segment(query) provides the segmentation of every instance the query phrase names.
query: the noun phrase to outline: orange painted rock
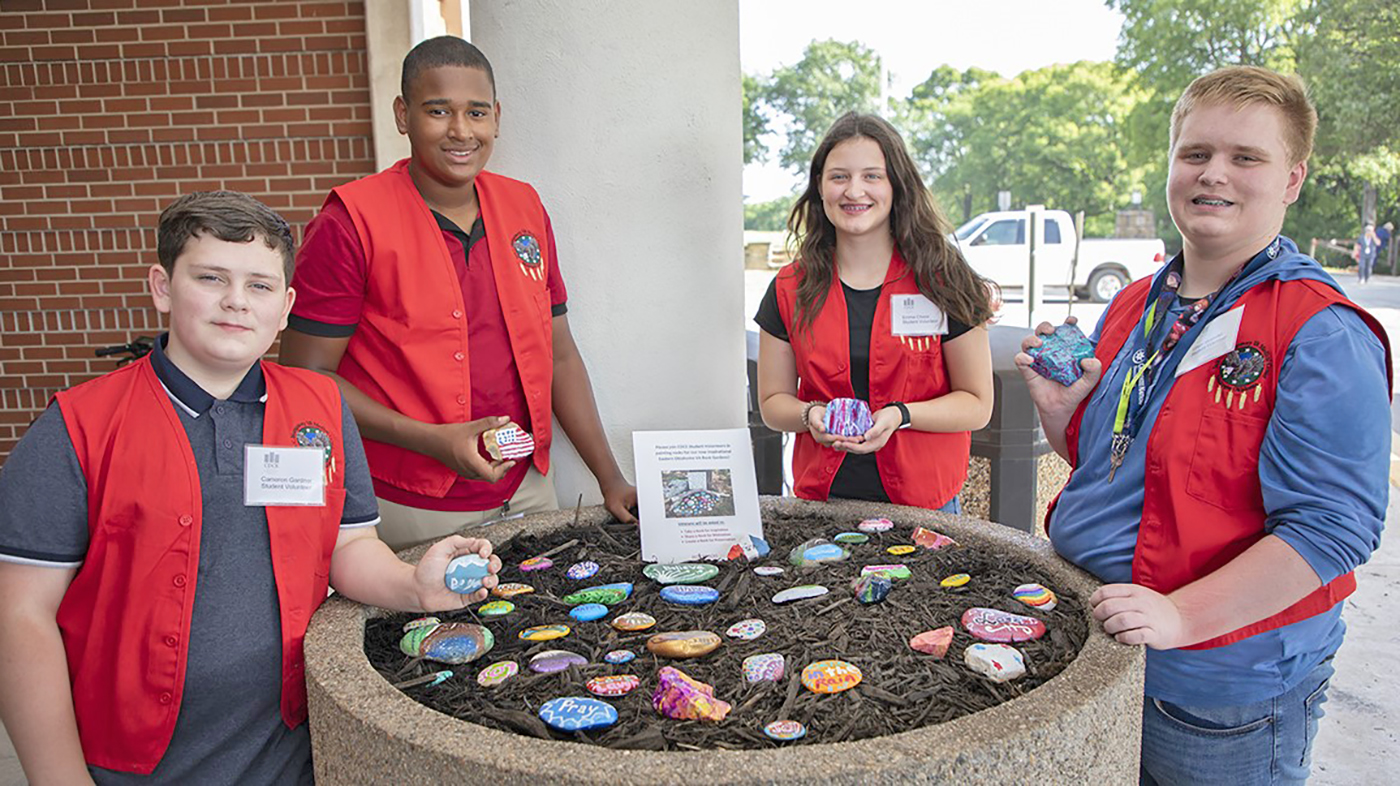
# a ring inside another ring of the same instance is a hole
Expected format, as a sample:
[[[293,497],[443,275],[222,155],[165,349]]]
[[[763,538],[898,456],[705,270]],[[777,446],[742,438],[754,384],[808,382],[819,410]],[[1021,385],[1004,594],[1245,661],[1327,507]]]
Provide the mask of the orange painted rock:
[[[810,690],[819,693],[835,693],[847,690],[859,684],[864,676],[859,668],[847,662],[838,660],[825,660],[812,663],[803,669],[801,676],[801,683]]]
[[[915,636],[909,642],[910,647],[920,652],[933,655],[937,658],[941,658],[945,656],[953,640],[954,630],[952,626],[946,626],[935,630],[926,631]]]

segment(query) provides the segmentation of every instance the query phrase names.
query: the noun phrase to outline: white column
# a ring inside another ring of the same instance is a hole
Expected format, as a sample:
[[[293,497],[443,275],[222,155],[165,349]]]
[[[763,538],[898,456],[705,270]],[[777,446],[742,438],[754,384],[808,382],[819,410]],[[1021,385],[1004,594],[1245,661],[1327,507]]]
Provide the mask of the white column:
[[[742,151],[738,0],[675,0],[567,2],[545,0],[471,1],[471,39],[493,63],[502,113],[500,136],[488,169],[533,183],[550,213],[569,296],[568,321],[589,369],[608,437],[625,474],[634,480],[631,434],[634,430],[728,428],[745,426],[742,210]],[[593,479],[556,424],[555,479],[561,505],[571,507],[581,492],[587,505],[601,500]]]

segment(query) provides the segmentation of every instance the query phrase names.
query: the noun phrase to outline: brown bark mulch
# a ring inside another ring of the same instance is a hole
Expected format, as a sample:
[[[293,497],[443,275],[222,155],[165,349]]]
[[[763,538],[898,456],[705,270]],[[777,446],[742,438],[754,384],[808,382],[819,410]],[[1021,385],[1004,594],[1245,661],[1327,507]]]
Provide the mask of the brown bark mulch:
[[[894,557],[884,550],[890,545],[911,544],[912,526],[897,521],[893,531],[871,534],[869,543],[849,546],[850,560],[801,570],[787,563],[789,550],[805,540],[855,530],[856,520],[806,515],[770,517],[763,525],[773,552],[756,562],[721,562],[719,575],[705,583],[721,591],[719,602],[697,607],[673,605],[659,599],[660,585],[643,576],[636,527],[616,523],[559,530],[543,536],[522,534],[496,548],[503,562],[500,581],[531,584],[536,592],[511,598],[517,609],[504,617],[478,617],[472,610],[435,614],[444,621],[477,622],[492,630],[496,646],[473,663],[449,666],[406,656],[397,648],[404,623],[420,615],[395,614],[368,622],[364,649],[372,665],[393,684],[450,667],[455,675],[440,685],[405,688],[406,695],[436,710],[484,726],[542,738],[567,739],[608,747],[657,750],[748,749],[865,739],[949,721],[1025,694],[1060,673],[1077,655],[1088,633],[1082,602],[1064,594],[1026,559],[967,545]],[[976,641],[958,622],[964,609],[984,606],[1043,619],[1049,632],[1039,640],[1014,644],[1026,657],[1027,675],[1000,685],[976,674],[963,664],[963,650]],[[560,696],[589,696],[586,680],[605,674],[636,674],[642,685],[623,698],[603,698],[619,710],[619,721],[607,729],[569,734],[550,730],[537,715],[541,703]],[[734,706],[721,723],[671,720],[650,705],[659,669],[668,664],[713,687],[715,696]],[[646,638],[661,631],[710,630],[725,639],[717,651],[696,659],[676,661],[656,657],[645,649]],[[598,621],[576,622],[560,598],[585,587],[616,582],[633,582],[635,592]],[[825,659],[845,660],[859,667],[864,679],[856,688],[837,694],[813,694],[799,683],[805,665]],[[879,604],[861,605],[848,587],[864,564],[904,563],[913,571]],[[787,657],[787,672],[781,682],[747,683],[740,667],[745,656],[778,651]],[[539,651],[570,650],[588,658],[588,665],[545,676],[528,671],[528,659]],[[913,635],[949,624],[956,628],[947,657],[939,660],[907,646]],[[1039,581],[1059,594],[1059,605],[1051,612],[1030,609],[1010,597],[1014,586]],[[486,665],[503,660],[516,660],[521,672],[499,687],[480,688],[475,677]],[[768,740],[762,727],[778,719],[797,719],[809,732],[797,743]],[[821,584],[831,589],[828,595],[779,606],[770,600],[777,591],[801,584]],[[659,621],[650,631],[616,632],[607,622],[633,610],[648,613]],[[517,634],[528,626],[567,623],[573,631],[565,638],[542,642],[521,641]],[[736,621],[763,618],[768,631],[752,642],[725,637],[724,631]],[[525,573],[516,566],[524,559],[554,550],[570,541],[578,542],[553,555],[552,569]],[[596,561],[602,568],[593,578],[576,581],[564,576],[569,565],[582,560]],[[602,656],[613,649],[631,649],[638,658],[622,666],[605,663]],[[939,587],[940,579],[955,573],[970,573],[972,582],[957,591]],[[765,578],[752,573],[754,565],[784,566],[783,575]]]

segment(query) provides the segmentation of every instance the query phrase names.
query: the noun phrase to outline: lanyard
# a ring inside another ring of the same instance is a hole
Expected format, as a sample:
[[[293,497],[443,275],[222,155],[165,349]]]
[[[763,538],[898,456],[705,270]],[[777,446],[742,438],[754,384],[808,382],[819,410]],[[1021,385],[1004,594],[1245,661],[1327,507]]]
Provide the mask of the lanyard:
[[[1139,384],[1150,386],[1151,378],[1144,382],[1144,377],[1154,373],[1176,347],[1182,337],[1200,321],[1212,302],[1235,281],[1246,266],[1242,264],[1218,290],[1188,306],[1172,325],[1158,347],[1135,371],[1130,368],[1125,376],[1116,411],[1110,451],[1110,467],[1107,480],[1111,482],[1117,469],[1122,463],[1141,425],[1146,406],[1145,401],[1132,419],[1131,429],[1129,423],[1132,395]],[[1179,256],[1165,273],[1161,292],[1148,308],[1143,325],[1143,337],[1146,347],[1152,347],[1156,313],[1159,307],[1166,309],[1166,304],[1176,297],[1182,281],[1183,262]]]

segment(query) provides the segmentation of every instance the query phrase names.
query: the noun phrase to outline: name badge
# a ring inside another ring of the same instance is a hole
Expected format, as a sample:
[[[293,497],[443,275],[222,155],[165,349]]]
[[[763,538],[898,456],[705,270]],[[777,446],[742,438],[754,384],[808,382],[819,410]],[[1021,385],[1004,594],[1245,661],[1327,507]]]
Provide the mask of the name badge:
[[[245,506],[325,506],[325,450],[318,447],[274,447],[258,445],[245,445]]]
[[[1213,319],[1202,331],[1182,359],[1174,375],[1178,377],[1228,353],[1235,348],[1243,316],[1244,305],[1229,311]]]
[[[897,336],[924,336],[943,335],[948,332],[946,313],[923,294],[891,294],[891,334]]]

